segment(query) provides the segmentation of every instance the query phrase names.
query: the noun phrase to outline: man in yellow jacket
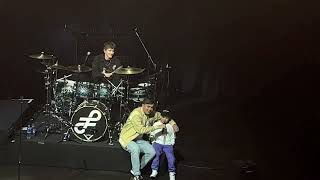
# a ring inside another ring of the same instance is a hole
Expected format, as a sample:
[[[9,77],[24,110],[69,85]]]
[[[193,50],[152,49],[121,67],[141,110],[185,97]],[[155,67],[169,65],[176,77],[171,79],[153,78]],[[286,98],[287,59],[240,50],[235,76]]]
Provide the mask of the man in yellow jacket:
[[[135,108],[130,114],[128,118],[121,131],[119,138],[119,142],[124,149],[130,153],[132,169],[130,171],[133,176],[133,180],[137,180],[141,179],[141,174],[140,170],[144,168],[149,161],[155,156],[155,151],[152,145],[147,141],[142,138],[144,134],[148,134],[153,131],[157,129],[161,129],[166,128],[164,124],[156,126],[152,126],[154,121],[160,120],[161,114],[157,112],[150,117],[153,112],[154,104],[152,100],[148,99],[144,99],[142,103],[141,107]],[[140,162],[140,153],[144,153]]]

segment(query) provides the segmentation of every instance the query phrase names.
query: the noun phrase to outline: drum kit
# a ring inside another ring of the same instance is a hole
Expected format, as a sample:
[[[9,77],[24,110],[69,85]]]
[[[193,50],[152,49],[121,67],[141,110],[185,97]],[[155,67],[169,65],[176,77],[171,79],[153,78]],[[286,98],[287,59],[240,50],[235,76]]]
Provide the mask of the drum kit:
[[[119,67],[113,72],[121,77],[119,84],[113,84],[109,79],[104,83],[95,83],[88,81],[83,81],[79,78],[72,79],[71,77],[78,77],[83,73],[88,73],[93,69],[85,65],[67,66],[59,65],[56,56],[43,53],[29,55],[30,58],[38,61],[45,66],[44,75],[44,85],[46,92],[46,102],[43,111],[45,115],[58,117],[59,123],[65,127],[66,131],[64,134],[63,141],[69,140],[70,134],[84,142],[93,142],[107,138],[110,145],[117,139],[123,125],[131,110],[134,108],[147,97],[152,98],[154,97],[155,82],[151,80],[146,82],[140,82],[133,86],[129,79],[135,75],[142,73],[145,69],[133,67]],[[59,77],[57,72],[64,71],[70,74]],[[117,114],[112,114],[112,108],[118,108]],[[51,124],[47,124],[47,129],[51,128]],[[117,119],[112,121],[112,118]],[[48,134],[48,130],[45,139]]]

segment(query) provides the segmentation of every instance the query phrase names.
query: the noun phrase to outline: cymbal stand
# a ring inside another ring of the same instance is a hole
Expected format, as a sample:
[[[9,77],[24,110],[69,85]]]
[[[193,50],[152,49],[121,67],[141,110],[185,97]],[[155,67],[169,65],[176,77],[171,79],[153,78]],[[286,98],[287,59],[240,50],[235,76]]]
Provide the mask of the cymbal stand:
[[[115,88],[117,87],[107,78],[105,79],[107,80],[109,84],[111,84],[112,87]]]
[[[80,83],[79,78],[80,80],[80,75],[78,72],[77,74],[74,90],[74,95],[69,105],[70,107],[68,114],[70,118],[71,116],[71,114],[73,110],[72,111],[72,107],[75,107],[77,104],[77,98],[80,97],[79,90]],[[79,70],[80,69],[80,65],[78,65]]]
[[[127,74],[126,79],[126,84],[127,82],[126,86],[127,84],[126,91],[126,103],[128,103],[129,99],[129,77]]]
[[[49,107],[50,109],[51,99],[51,88],[50,88],[52,83],[49,81],[51,81],[51,77],[50,74],[53,73],[52,69],[48,66],[47,65],[45,72],[44,80],[45,84],[46,96],[46,101],[44,113],[48,115],[49,114],[51,113]]]
[[[123,97],[125,96],[120,96],[119,111],[119,121],[115,123],[114,128],[112,133],[115,138],[119,138],[120,132],[130,112],[130,111],[127,105],[128,103],[127,101],[123,101]],[[114,137],[111,137],[109,145],[113,145],[111,139]],[[109,139],[110,137],[111,129],[109,132]]]
[[[114,87],[111,93],[112,96],[115,96],[115,93],[118,91],[122,96],[123,94],[123,92],[119,91],[119,87],[121,86],[124,81],[124,80],[121,79],[119,84],[116,86],[113,85]],[[111,81],[110,83],[112,84]]]

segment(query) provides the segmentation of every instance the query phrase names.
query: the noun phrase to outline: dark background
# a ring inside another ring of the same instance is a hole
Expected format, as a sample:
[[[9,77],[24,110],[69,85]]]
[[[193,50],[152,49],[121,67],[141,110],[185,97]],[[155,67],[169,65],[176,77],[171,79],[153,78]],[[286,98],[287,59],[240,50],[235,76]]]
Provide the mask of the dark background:
[[[30,1],[1,0],[1,44],[1,85],[0,96],[2,100],[24,96],[40,100],[44,98],[43,76],[35,70],[37,66],[26,55],[43,51],[56,55],[61,65],[75,65],[83,62],[86,52],[90,51],[95,55],[102,52],[102,43],[106,40],[114,40],[118,45],[116,54],[127,58],[129,64],[147,67],[148,59],[133,30],[136,26],[155,62],[160,66],[168,63],[172,66],[171,75],[172,104],[180,104],[176,109],[178,118],[190,113],[191,120],[183,122],[185,140],[181,140],[181,147],[193,150],[189,157],[195,161],[199,160],[194,151],[199,153],[208,166],[215,166],[218,147],[230,147],[232,152],[241,152],[238,158],[250,158],[256,161],[261,173],[261,179],[307,178],[316,177],[317,161],[316,156],[319,149],[318,128],[319,114],[317,110],[319,99],[319,21],[318,4],[306,2],[276,0],[244,1],[228,0],[220,1],[204,0],[192,1],[122,0],[112,1],[100,0],[76,1],[70,0],[60,1],[28,0]],[[187,145],[187,140],[191,140],[194,134],[198,135],[199,145]]]

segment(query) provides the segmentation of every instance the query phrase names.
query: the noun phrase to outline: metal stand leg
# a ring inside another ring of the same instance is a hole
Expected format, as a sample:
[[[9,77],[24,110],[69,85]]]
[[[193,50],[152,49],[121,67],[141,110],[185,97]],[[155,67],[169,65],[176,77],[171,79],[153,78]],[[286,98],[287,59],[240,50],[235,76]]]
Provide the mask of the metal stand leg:
[[[108,133],[109,143],[107,144],[112,145],[114,145],[112,140],[113,138],[112,134],[112,130],[110,129],[110,125],[108,128]]]

